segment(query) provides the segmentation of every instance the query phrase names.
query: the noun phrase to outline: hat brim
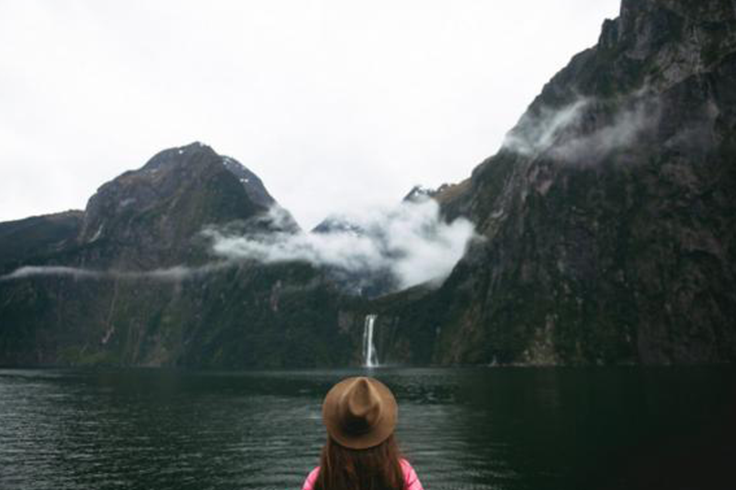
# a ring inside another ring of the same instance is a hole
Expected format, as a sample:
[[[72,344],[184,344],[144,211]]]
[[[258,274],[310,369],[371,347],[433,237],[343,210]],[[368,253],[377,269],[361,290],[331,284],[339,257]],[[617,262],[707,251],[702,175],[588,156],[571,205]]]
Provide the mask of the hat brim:
[[[384,384],[371,377],[372,384],[382,401],[382,407],[379,419],[369,430],[362,434],[353,434],[346,432],[340,424],[338,411],[339,401],[344,393],[357,378],[353,377],[340,381],[328,392],[323,403],[322,410],[323,422],[329,435],[339,444],[350,449],[366,449],[379,445],[391,435],[394,431],[398,417],[398,407],[394,395]]]

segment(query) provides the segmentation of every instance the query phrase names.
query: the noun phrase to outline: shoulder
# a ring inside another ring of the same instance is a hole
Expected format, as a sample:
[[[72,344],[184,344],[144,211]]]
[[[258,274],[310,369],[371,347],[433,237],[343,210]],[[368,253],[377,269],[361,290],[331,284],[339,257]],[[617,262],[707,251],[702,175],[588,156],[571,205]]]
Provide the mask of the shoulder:
[[[318,466],[311,471],[308,475],[303,485],[302,490],[312,490],[315,482],[317,479],[319,473],[320,467]]]
[[[405,475],[411,473],[415,473],[413,468],[409,462],[406,459],[402,458],[400,460],[401,468]]]
[[[400,461],[401,466],[407,490],[422,490],[423,488],[415,471],[411,464],[407,460],[402,458]]]

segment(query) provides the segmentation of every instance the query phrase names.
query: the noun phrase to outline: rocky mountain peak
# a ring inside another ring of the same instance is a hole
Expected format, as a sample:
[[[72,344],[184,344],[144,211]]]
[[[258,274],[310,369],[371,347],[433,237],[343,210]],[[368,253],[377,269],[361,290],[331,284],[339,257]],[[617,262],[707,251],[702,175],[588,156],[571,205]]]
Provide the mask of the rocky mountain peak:
[[[401,201],[408,202],[418,202],[434,197],[438,190],[427,187],[420,185],[415,185],[409,192]]]
[[[181,172],[204,165],[208,165],[219,162],[239,180],[251,200],[260,206],[269,207],[276,202],[266,189],[259,177],[234,158],[216,153],[211,147],[200,142],[194,142],[188,145],[163,150],[152,157],[140,170],[149,174],[164,172],[177,171]]]
[[[265,215],[267,210],[276,203],[257,176],[233,158],[220,155],[207,145],[197,142],[188,145],[164,150],[155,155],[140,169],[126,172],[101,186],[88,202],[78,240],[79,244],[91,244],[103,239],[138,251],[135,255],[146,255],[141,250],[172,250],[189,248],[189,240],[205,226],[247,220],[259,215]]]
[[[148,161],[140,170],[151,172],[159,171],[186,164],[195,164],[220,156],[209,146],[200,142],[194,142],[187,145],[166,149],[159,152],[149,159]]]
[[[356,223],[346,216],[338,215],[330,215],[313,228],[311,232],[316,233],[326,234],[335,233],[352,233],[360,235],[366,233],[362,226]]]

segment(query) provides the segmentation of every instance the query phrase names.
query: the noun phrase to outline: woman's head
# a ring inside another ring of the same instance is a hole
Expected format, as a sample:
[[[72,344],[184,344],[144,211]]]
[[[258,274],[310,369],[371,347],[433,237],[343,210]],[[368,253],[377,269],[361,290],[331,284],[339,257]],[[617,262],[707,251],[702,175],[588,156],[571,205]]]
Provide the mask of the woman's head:
[[[321,469],[314,488],[320,490],[364,489],[381,490],[401,490],[404,486],[399,450],[393,434],[398,416],[398,408],[394,396],[386,386],[376,379],[365,377],[353,377],[339,382],[328,392],[323,404],[323,421],[328,433],[328,439],[321,456]]]
[[[367,377],[353,377],[344,380],[336,384],[328,393],[325,398],[322,409],[323,421],[329,435],[342,446],[351,449],[366,449],[378,445],[389,437],[393,433],[398,417],[398,409],[396,401],[390,390],[382,383],[375,379]]]

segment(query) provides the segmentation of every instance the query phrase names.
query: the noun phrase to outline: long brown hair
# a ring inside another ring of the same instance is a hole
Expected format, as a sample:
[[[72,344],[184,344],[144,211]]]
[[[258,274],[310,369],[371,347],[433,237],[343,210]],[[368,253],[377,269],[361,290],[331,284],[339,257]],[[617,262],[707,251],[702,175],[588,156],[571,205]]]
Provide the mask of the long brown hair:
[[[377,446],[371,448],[358,450],[343,447],[329,437],[322,451],[320,471],[314,485],[314,490],[403,490],[405,485],[400,461],[401,455],[395,439],[392,434],[383,442]]]

